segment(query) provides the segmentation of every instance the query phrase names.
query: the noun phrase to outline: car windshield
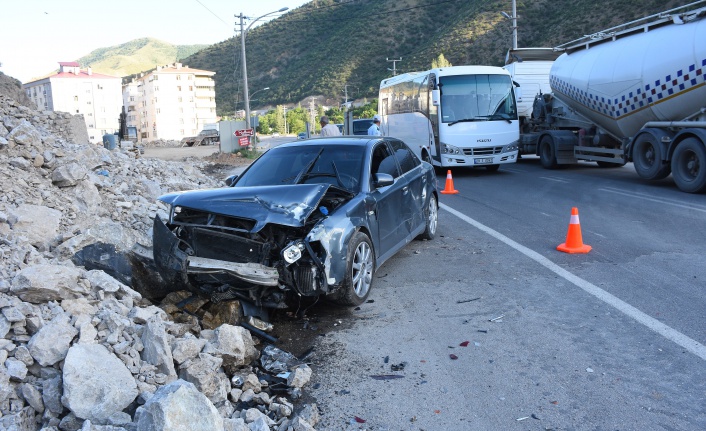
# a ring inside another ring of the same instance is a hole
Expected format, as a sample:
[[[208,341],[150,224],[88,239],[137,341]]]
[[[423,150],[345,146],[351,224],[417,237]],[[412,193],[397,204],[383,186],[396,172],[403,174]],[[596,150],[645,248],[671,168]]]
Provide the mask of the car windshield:
[[[300,184],[315,184],[319,183],[330,184],[354,192],[359,191],[365,147],[357,146],[335,144],[337,145],[317,145],[283,146],[272,148],[255,161],[252,165],[236,182],[235,187],[267,186]]]
[[[509,76],[501,75],[461,75],[457,76],[445,76],[441,78],[441,95],[442,122],[452,125],[460,122],[471,121],[494,121],[499,120],[508,121],[517,119],[517,115],[514,98],[512,92],[512,83]]]

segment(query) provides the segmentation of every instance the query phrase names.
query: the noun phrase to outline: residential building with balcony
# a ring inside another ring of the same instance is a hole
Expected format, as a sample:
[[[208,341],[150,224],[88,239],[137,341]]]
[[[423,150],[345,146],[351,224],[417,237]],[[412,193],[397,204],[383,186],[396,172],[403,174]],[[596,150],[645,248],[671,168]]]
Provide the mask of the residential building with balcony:
[[[127,125],[137,127],[139,140],[144,141],[151,141],[159,139],[180,140],[185,137],[194,136],[207,124],[216,122],[215,82],[213,78],[214,72],[190,68],[179,63],[174,63],[166,66],[160,66],[148,73],[143,74],[123,86],[123,103],[126,108]]]
[[[22,86],[27,95],[36,105],[40,110],[59,111],[82,115],[85,121],[90,142],[101,142],[103,135],[107,133],[111,134],[119,130],[119,116],[122,108],[121,87],[121,78],[92,72],[91,68],[81,69],[77,62],[60,62],[58,73],[27,83]]]

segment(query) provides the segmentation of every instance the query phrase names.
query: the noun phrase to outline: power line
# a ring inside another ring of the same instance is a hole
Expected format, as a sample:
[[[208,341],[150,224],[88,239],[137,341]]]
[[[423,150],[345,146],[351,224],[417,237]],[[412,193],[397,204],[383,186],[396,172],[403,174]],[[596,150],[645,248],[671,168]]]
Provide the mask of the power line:
[[[202,6],[208,11],[225,24],[228,25],[230,24],[228,23],[221,18],[207,7],[199,0],[194,0]]]

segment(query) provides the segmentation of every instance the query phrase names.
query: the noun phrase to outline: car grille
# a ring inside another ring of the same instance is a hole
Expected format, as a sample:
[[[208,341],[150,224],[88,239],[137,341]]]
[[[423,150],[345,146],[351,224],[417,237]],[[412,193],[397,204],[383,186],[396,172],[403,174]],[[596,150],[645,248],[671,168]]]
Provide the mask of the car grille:
[[[464,148],[463,151],[464,155],[471,156],[479,156],[499,154],[502,152],[502,145],[497,147],[489,147],[469,148],[471,149]]]
[[[263,243],[240,237],[235,235],[204,228],[195,228],[193,231],[193,239],[191,244],[197,256],[213,259],[227,260],[228,261],[242,263],[252,262],[257,263],[263,263],[267,256],[267,252]]]

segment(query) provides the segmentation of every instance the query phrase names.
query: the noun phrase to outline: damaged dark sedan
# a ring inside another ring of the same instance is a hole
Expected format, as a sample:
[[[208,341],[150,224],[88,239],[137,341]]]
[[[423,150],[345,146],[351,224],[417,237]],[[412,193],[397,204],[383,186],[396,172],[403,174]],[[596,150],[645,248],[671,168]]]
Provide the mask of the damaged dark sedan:
[[[269,150],[252,163],[240,176],[229,179],[229,187],[167,194],[158,198],[169,206],[168,220],[155,217],[153,239],[155,264],[165,280],[217,301],[238,298],[268,308],[286,308],[291,298],[324,296],[344,305],[358,305],[365,301],[371,290],[375,270],[414,238],[432,239],[437,231],[438,195],[436,175],[431,165],[420,161],[402,141],[385,137],[348,137],[311,139],[284,144]]]

